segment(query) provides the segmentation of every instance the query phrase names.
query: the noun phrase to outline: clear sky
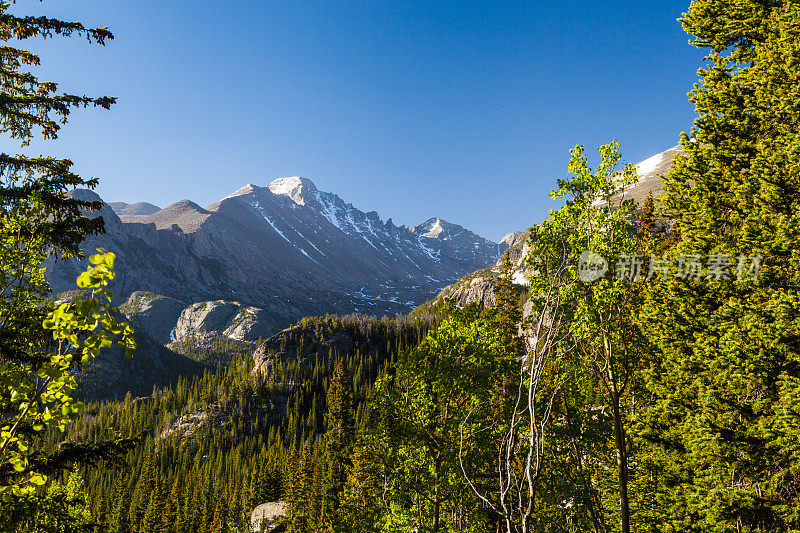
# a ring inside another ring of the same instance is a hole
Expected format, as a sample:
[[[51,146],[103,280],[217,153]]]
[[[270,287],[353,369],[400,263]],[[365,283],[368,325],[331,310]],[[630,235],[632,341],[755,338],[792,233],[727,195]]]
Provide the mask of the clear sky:
[[[565,173],[570,147],[581,142],[590,150],[616,137],[626,158],[635,162],[677,144],[679,132],[689,130],[694,114],[686,95],[696,79],[703,53],[691,47],[677,20],[689,1],[400,1],[325,2],[303,1],[48,0],[44,2],[21,0],[11,10],[16,13],[46,14],[109,28],[117,37],[102,49],[75,38],[24,43],[42,55],[41,77],[60,82],[61,90],[94,96],[112,95],[120,98],[111,111],[75,111],[57,142],[35,143],[30,151],[70,157],[81,174],[102,179],[98,191],[106,201],[147,201],[163,207],[186,197],[206,206],[249,182],[262,186],[278,176],[302,175],[365,211],[374,210],[398,224],[415,225],[434,215],[461,224],[492,240],[540,221],[555,204],[546,194]],[[19,151],[3,137],[1,151]]]

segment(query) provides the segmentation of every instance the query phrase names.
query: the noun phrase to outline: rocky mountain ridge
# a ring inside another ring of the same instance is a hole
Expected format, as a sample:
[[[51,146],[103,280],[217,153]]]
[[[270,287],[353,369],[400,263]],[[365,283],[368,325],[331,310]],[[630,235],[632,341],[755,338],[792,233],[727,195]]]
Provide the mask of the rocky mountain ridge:
[[[82,245],[88,257],[98,247],[117,253],[117,277],[111,285],[120,303],[139,290],[154,293],[181,302],[233,301],[242,306],[257,308],[259,326],[264,334],[277,331],[305,316],[331,313],[344,314],[356,312],[380,315],[403,313],[434,296],[443,287],[467,273],[492,264],[507,245],[486,240],[460,226],[435,217],[415,227],[397,226],[390,219],[384,223],[375,211],[363,212],[334,194],[318,190],[312,181],[301,177],[279,178],[265,187],[249,184],[205,208],[187,199],[154,212],[118,215],[109,205],[89,216],[104,216],[107,234],[91,237]],[[75,277],[86,267],[73,261],[54,261],[47,265],[47,278],[56,293],[75,289]],[[94,192],[82,190],[72,193],[88,199],[100,199]],[[116,204],[119,210],[130,213],[129,206]],[[163,330],[155,334],[162,341]]]
[[[145,202],[141,202],[130,204],[123,202],[111,202],[107,204],[113,209],[115,213],[121,216],[124,215],[149,215],[158,212],[161,208],[153,204]]]
[[[415,241],[430,249],[416,249],[415,260],[425,257],[455,262],[463,253],[469,265],[469,247],[476,248],[476,236],[459,226],[434,217],[413,228],[395,226],[390,220],[381,223],[376,213],[362,213],[332,194],[319,192],[311,181],[301,178],[289,178],[274,181],[268,187],[246,186],[206,209],[190,201],[182,201],[150,215],[125,215],[117,217],[105,207],[103,212],[112,236],[117,239],[127,231],[129,248],[121,253],[128,257],[140,244],[135,230],[152,239],[150,231],[168,243],[182,243],[180,236],[203,235],[212,224],[222,224],[213,220],[221,205],[235,201],[247,211],[263,218],[268,227],[274,225],[278,235],[277,241],[301,250],[295,253],[302,257],[321,258],[331,251],[324,239],[343,234],[369,250],[376,248],[406,252],[398,243]],[[120,311],[146,340],[140,344],[150,352],[142,360],[147,362],[147,374],[184,366],[196,373],[195,367],[180,358],[186,346],[208,346],[219,340],[237,343],[244,350],[254,350],[259,339],[267,339],[256,348],[254,356],[257,368],[263,368],[271,358],[297,358],[296,349],[285,349],[286,340],[301,330],[295,325],[283,330],[299,318],[277,318],[273,308],[254,305],[235,297],[196,300],[134,290],[120,307]],[[475,269],[456,282],[443,288],[434,299],[417,309],[422,311],[445,298],[450,298],[460,305],[475,303],[488,307],[495,303],[494,291],[500,271],[501,259],[489,267]],[[679,149],[673,148],[639,163],[640,181],[624,195],[640,203],[649,193],[657,198],[661,193],[661,174],[665,173]],[[514,280],[522,294],[530,273],[523,264],[528,252],[530,230],[509,232],[502,240],[514,267]],[[278,220],[268,206],[269,200],[281,202],[293,211],[313,210],[309,217],[321,214],[337,231],[330,230],[318,238],[325,225],[315,217],[317,231],[292,226],[298,219]],[[331,350],[344,353],[353,347],[354,337],[333,331],[318,347],[309,345],[304,348],[316,356],[327,354]],[[129,363],[119,355],[104,359],[93,381],[106,374],[112,383],[121,382]],[[139,390],[145,390],[146,376],[129,368],[127,372]],[[223,208],[236,212],[235,205]],[[431,240],[440,241],[434,250]],[[109,387],[109,396],[112,392],[121,387]],[[120,276],[130,275],[121,268]],[[345,244],[354,245],[340,235]],[[309,312],[318,316],[326,312]]]

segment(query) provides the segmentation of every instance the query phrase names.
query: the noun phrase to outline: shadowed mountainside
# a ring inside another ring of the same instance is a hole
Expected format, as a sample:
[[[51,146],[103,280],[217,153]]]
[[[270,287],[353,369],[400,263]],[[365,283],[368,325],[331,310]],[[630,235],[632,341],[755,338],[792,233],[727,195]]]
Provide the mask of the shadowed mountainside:
[[[364,213],[334,194],[320,191],[309,179],[296,177],[276,179],[265,188],[250,184],[204,208],[187,199],[149,214],[118,215],[106,204],[99,214],[106,220],[106,234],[89,238],[82,247],[88,255],[100,247],[117,253],[117,277],[111,286],[120,303],[137,291],[148,291],[186,303],[219,300],[233,301],[257,308],[262,333],[274,332],[305,316],[330,313],[343,314],[358,312],[378,315],[403,313],[434,296],[443,287],[470,272],[494,263],[506,245],[486,240],[460,226],[434,217],[415,227],[395,226],[390,219],[383,222],[375,211]],[[56,293],[75,289],[75,278],[86,266],[70,260],[47,264],[47,278]],[[99,199],[94,192],[83,190],[72,193],[88,199]]]

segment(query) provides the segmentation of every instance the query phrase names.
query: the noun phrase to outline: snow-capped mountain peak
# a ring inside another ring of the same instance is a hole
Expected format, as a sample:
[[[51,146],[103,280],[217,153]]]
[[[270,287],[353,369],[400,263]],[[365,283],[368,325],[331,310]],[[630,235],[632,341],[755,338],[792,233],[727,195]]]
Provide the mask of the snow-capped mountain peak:
[[[499,245],[437,217],[412,228],[383,221],[377,212],[360,210],[333,193],[319,190],[312,181],[298,176],[275,179],[265,187],[249,184],[205,208],[184,200],[152,214],[119,218],[110,211],[106,226],[110,231],[99,240],[87,241],[88,250],[99,247],[119,250],[118,259],[128,275],[119,278],[115,290],[123,297],[135,291],[144,290],[184,299],[200,300],[233,299],[268,310],[282,327],[304,315],[359,312],[394,315],[429,299],[443,287],[467,273],[494,263],[499,255]],[[72,269],[54,270],[50,282],[61,288],[75,283]],[[145,264],[140,257],[154,258]]]
[[[307,195],[312,194],[317,191],[315,184],[309,179],[297,176],[292,177],[284,177],[273,180],[268,186],[269,190],[274,194],[287,196],[299,205],[306,205]]]
[[[437,217],[434,220],[433,224],[430,224],[426,231],[423,233],[421,233],[422,236],[430,238],[439,238],[445,231],[442,226],[441,219]]]
[[[461,226],[447,221],[438,217],[433,217],[410,229],[412,232],[422,237],[426,237],[431,239],[448,240],[457,237],[462,234],[466,229]]]

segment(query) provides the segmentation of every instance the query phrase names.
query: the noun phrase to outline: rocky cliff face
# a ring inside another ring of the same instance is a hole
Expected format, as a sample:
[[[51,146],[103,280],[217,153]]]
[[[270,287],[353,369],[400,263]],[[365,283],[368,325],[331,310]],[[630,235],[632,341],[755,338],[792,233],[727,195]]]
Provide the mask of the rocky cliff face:
[[[89,238],[83,247],[87,255],[102,247],[117,253],[117,277],[111,285],[120,303],[139,290],[159,294],[178,302],[234,301],[254,309],[258,323],[268,325],[257,333],[274,332],[308,315],[357,313],[385,314],[405,313],[466,273],[493,264],[506,245],[490,242],[459,226],[435,217],[413,228],[383,222],[376,212],[362,212],[332,193],[319,191],[309,179],[294,177],[275,180],[266,187],[248,185],[206,208],[185,200],[154,212],[136,208],[135,213],[118,215],[106,205],[99,215],[105,218],[107,234]],[[48,280],[56,292],[75,289],[75,279],[86,265],[61,261],[47,265]],[[159,326],[147,321],[159,341],[163,340],[166,326]],[[237,326],[230,333],[243,337],[252,336],[251,328]],[[166,312],[166,300],[151,311],[154,316]],[[81,196],[98,199],[91,191],[74,191]],[[121,213],[131,213],[130,206],[117,206]]]
[[[251,342],[270,336],[277,326],[262,309],[246,305],[233,301],[216,300],[192,304],[183,309],[175,324],[171,341],[176,342],[188,342],[201,345],[207,343],[220,335],[238,341]]]
[[[162,295],[140,291],[135,291],[119,309],[125,316],[136,331],[145,332],[155,341],[164,345],[174,340],[174,329],[183,310],[187,307],[187,303]]]
[[[135,330],[137,348],[134,358],[128,360],[117,346],[102,350],[99,356],[80,372],[79,379],[79,396],[84,399],[99,400],[119,398],[129,391],[135,396],[146,396],[151,393],[154,385],[165,386],[175,382],[180,377],[200,374],[215,363],[209,360],[199,361],[185,356],[186,348],[196,348],[212,353],[216,347],[224,346],[238,350],[252,350],[255,342],[270,335],[276,328],[262,310],[233,301],[209,301],[190,304],[160,294],[136,291],[119,308],[120,318],[129,322]],[[71,293],[60,296],[65,299],[75,294]]]
[[[195,346],[205,346],[220,337],[248,343],[269,337],[278,327],[261,308],[245,305],[237,301],[221,300],[198,302],[190,304],[166,296],[148,292],[136,291],[118,308],[137,333],[147,334],[154,342],[164,345],[188,343]]]

